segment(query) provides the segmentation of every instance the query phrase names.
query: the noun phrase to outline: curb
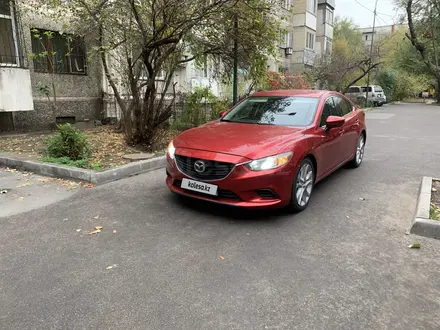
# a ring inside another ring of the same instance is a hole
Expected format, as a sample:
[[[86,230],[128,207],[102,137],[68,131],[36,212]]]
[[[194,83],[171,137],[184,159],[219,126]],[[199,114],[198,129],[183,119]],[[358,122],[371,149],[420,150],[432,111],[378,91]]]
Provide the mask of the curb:
[[[163,156],[141,161],[131,163],[112,169],[101,172],[96,172],[89,170],[60,165],[40,162],[0,155],[0,165],[4,166],[28,171],[45,176],[84,181],[99,185],[147,172],[166,167],[166,156]]]
[[[415,218],[409,233],[417,235],[431,238],[440,239],[440,221],[434,220],[429,219],[431,196],[432,182],[433,180],[437,181],[439,179],[434,179],[431,177],[423,177],[420,187],[416,210]]]

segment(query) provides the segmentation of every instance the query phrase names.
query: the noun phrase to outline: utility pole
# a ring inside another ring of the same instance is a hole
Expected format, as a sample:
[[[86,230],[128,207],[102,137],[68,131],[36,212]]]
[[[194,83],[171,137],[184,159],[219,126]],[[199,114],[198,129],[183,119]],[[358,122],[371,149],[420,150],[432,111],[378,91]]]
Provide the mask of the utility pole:
[[[369,66],[371,66],[372,55],[373,51],[373,45],[375,29],[375,24],[377,12],[377,6],[378,0],[376,0],[375,5],[373,22],[372,35],[370,49],[370,59]],[[367,85],[366,92],[365,107],[367,107],[368,102],[368,98],[370,82],[370,68],[368,68],[369,70],[367,74]]]
[[[239,15],[235,14],[234,19],[234,39],[233,60],[233,105],[236,105],[238,101],[238,16]]]

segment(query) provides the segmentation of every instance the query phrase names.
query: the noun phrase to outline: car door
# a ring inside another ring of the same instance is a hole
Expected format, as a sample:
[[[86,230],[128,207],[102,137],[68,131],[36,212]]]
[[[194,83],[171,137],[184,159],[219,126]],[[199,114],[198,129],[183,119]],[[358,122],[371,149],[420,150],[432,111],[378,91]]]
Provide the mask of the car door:
[[[321,138],[318,145],[315,148],[315,157],[317,158],[318,168],[317,178],[320,179],[328,174],[336,168],[342,161],[340,153],[341,131],[340,127],[329,130],[327,130],[325,125],[326,121],[329,116],[338,116],[339,114],[336,109],[334,104],[333,97],[329,96],[326,100],[323,106],[319,123],[317,129],[317,133]]]
[[[341,149],[340,150],[342,158],[342,163],[352,158],[354,154],[358,137],[359,125],[359,119],[356,113],[352,104],[348,100],[341,96],[334,96],[333,98],[336,110],[345,120],[341,133],[342,134],[340,144]]]

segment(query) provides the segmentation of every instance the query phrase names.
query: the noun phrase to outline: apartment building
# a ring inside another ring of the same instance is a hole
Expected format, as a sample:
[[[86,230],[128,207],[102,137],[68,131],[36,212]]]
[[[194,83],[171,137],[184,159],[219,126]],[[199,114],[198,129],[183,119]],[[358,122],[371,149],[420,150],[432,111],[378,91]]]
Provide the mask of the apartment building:
[[[35,11],[25,7],[26,2],[22,2],[19,9],[13,1],[7,0],[0,0],[0,130],[40,130],[48,128],[52,120],[51,100],[55,89],[57,100],[57,118],[59,122],[68,121],[79,122],[100,119],[102,114],[102,73],[99,61],[87,61],[87,48],[94,46],[87,40],[63,30],[62,24],[41,17]],[[34,56],[46,52],[47,56]],[[42,39],[37,39],[35,35],[39,35]],[[43,91],[49,91],[49,97]]]
[[[399,30],[406,29],[409,27],[404,24],[394,24],[392,25],[376,26],[374,30],[374,40],[373,37],[373,28],[369,27],[359,28],[358,30],[362,33],[362,37],[365,45],[366,50],[369,50],[373,39],[374,43],[379,42],[391,36]]]
[[[286,32],[281,38],[281,42],[279,46],[279,50],[276,58],[270,61],[268,67],[269,71],[292,73],[303,72],[314,65],[316,57],[325,54],[331,54],[333,33],[333,28],[335,4],[335,0],[283,0],[277,4],[280,8],[278,14],[284,18],[282,27]]]

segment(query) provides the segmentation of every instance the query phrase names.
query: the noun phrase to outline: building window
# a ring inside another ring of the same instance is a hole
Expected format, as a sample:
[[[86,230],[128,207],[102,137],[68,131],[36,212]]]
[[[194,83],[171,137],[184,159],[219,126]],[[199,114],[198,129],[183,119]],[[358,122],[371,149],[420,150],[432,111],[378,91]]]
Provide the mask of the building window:
[[[313,50],[314,50],[315,36],[313,33],[307,32],[306,35],[306,48]]]
[[[32,46],[34,70],[36,72],[44,72],[66,74],[86,74],[86,53],[83,39],[77,36],[66,34],[61,34],[58,32],[35,29],[31,29],[32,41]]]
[[[365,35],[365,40],[368,41],[368,35]]]
[[[334,14],[332,10],[328,8],[326,10],[326,17],[325,22],[330,25],[333,25],[334,21]]]
[[[328,55],[330,55],[332,51],[332,39],[331,39],[327,37],[325,39],[326,44],[325,42],[325,53]]]
[[[287,10],[290,10],[292,6],[292,0],[283,0],[283,8]]]
[[[13,7],[9,0],[0,0],[0,65],[16,66],[20,65],[19,60],[18,46],[17,41],[16,26],[15,24]]]
[[[316,0],[308,0],[307,3],[307,11],[311,13],[316,14]]]
[[[280,40],[279,47],[284,49],[287,48],[291,47],[291,33],[289,32],[281,32],[280,36]]]

